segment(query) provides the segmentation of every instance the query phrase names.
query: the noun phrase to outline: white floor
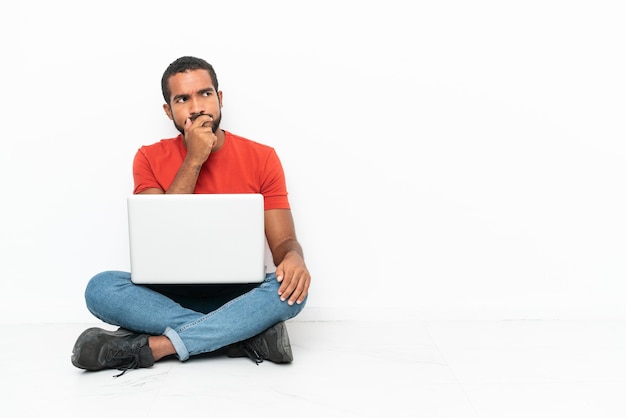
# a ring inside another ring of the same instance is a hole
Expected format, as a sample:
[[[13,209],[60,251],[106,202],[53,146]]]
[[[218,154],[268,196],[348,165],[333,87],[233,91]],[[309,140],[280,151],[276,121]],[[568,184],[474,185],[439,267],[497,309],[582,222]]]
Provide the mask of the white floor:
[[[295,320],[287,322],[295,358],[292,365],[278,365],[266,362],[257,366],[248,359],[196,358],[183,363],[176,360],[165,360],[148,369],[133,370],[115,379],[116,371],[84,372],[71,366],[70,355],[74,340],[85,327],[99,324],[54,324],[4,326],[1,364],[3,388],[0,392],[0,409],[3,417],[168,417],[172,416],[235,417],[293,416],[304,417],[478,417],[482,418],[547,417],[591,417],[595,418],[626,417],[626,321],[336,321],[321,322]]]

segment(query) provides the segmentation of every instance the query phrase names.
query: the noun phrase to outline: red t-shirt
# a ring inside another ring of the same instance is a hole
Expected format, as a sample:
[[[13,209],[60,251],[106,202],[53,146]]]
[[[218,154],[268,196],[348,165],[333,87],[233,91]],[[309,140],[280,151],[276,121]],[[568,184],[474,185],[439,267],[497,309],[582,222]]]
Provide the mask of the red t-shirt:
[[[265,209],[290,209],[289,205],[283,168],[275,150],[270,147],[224,131],[225,137],[224,144],[220,150],[211,153],[201,168],[194,193],[263,193]],[[174,138],[164,139],[154,144],[140,147],[133,161],[134,193],[139,193],[149,188],[158,188],[165,191],[169,188],[182,164],[187,152],[181,134]]]

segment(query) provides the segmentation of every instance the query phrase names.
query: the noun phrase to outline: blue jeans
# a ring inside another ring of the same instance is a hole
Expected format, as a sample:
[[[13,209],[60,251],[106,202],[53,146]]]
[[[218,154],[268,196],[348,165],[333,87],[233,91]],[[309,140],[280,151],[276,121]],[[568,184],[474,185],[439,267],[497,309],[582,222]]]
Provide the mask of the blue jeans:
[[[107,323],[145,334],[167,336],[173,345],[181,362],[194,355],[211,352],[258,334],[277,323],[295,317],[304,307],[306,302],[290,305],[285,301],[281,301],[277,293],[279,286],[274,273],[267,274],[263,283],[250,285],[183,286],[157,286],[137,285],[132,283],[130,273],[119,271],[105,271],[94,276],[87,285],[85,296],[88,309],[94,316]]]

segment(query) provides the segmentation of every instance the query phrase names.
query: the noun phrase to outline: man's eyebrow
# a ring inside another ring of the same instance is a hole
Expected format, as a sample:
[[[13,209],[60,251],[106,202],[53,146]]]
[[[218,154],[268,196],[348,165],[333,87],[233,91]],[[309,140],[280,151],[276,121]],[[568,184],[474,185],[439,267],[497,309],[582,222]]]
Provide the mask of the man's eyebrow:
[[[182,98],[184,99],[189,97],[189,95],[187,94],[180,94],[172,97],[172,101],[177,101],[177,100]]]
[[[205,88],[198,91],[199,94],[210,93],[216,92],[215,91],[214,87],[210,86]],[[175,101],[179,99],[186,99],[190,97],[190,94],[181,94],[173,96],[171,100]]]

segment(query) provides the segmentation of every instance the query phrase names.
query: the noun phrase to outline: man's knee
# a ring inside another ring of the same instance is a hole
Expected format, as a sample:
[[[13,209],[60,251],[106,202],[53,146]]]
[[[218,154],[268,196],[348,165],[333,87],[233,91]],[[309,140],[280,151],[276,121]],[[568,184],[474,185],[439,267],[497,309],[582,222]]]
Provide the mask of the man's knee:
[[[130,279],[128,273],[116,271],[106,271],[97,274],[91,278],[86,287],[85,292],[85,298],[87,305],[90,309],[101,301],[105,301],[112,296],[115,288],[121,284],[128,281]]]

